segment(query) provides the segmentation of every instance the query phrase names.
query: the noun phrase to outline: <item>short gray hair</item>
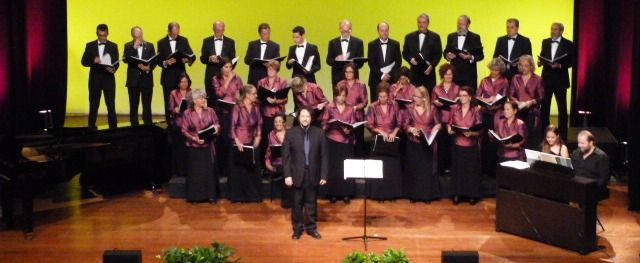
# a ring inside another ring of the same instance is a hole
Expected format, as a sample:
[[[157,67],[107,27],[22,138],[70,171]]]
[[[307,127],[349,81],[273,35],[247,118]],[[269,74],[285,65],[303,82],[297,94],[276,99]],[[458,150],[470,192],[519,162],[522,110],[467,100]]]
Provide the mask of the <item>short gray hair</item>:
[[[429,15],[425,13],[421,13],[418,17],[417,19],[419,20],[420,18],[424,18],[428,21],[430,21],[430,17]]]
[[[192,101],[194,101],[201,98],[206,98],[207,95],[205,90],[200,88],[194,88],[190,93],[190,97]]]
[[[498,68],[501,74],[505,72],[506,67],[505,63],[499,58],[494,58],[489,62],[488,67],[491,70],[495,69],[493,68]]]
[[[523,56],[519,57],[518,65],[518,69],[520,69],[520,67],[523,61],[527,61],[530,63],[531,67],[531,72],[535,72],[536,67],[534,59],[531,55],[521,55]]]

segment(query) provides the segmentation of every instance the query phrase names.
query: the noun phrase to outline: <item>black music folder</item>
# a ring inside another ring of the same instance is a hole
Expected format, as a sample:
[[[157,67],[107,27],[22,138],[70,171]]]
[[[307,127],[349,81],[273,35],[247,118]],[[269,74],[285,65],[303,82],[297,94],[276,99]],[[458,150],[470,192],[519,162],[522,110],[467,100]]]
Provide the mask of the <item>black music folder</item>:
[[[198,137],[206,142],[211,142],[216,136],[217,129],[216,129],[214,125],[212,125],[202,130],[198,131]]]
[[[399,154],[399,137],[396,137],[394,141],[392,142],[386,142],[381,134],[377,134],[373,142],[373,148],[372,152],[375,154],[393,156],[398,156]]]
[[[234,143],[233,147],[234,159],[235,163],[245,165],[254,165],[255,163],[255,150],[253,146],[246,146],[248,145],[243,146],[243,150],[242,152],[238,150],[237,146]]]

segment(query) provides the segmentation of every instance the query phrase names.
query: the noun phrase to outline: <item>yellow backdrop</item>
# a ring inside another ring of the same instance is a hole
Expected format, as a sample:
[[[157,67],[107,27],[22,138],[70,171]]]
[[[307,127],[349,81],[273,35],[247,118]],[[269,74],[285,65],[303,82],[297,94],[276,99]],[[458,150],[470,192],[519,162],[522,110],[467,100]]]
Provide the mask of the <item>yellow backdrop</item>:
[[[419,13],[425,12],[431,16],[430,29],[439,34],[445,46],[447,34],[455,31],[457,17],[462,14],[470,15],[472,22],[470,30],[480,34],[486,57],[492,56],[497,37],[505,34],[505,19],[512,17],[520,19],[520,33],[530,38],[532,42],[534,55],[539,53],[542,39],[548,37],[551,23],[557,21],[565,24],[565,37],[572,40],[573,24],[573,0],[506,0],[488,1],[466,0],[457,1],[443,0],[424,1],[420,0],[391,1],[363,0],[288,1],[284,0],[258,1],[244,0],[222,1],[199,0],[181,1],[152,1],[106,0],[100,1],[68,0],[68,113],[88,113],[88,68],[82,67],[80,61],[86,42],[96,40],[95,29],[98,23],[107,23],[110,30],[109,39],[117,43],[122,56],[123,44],[131,40],[130,28],[135,25],[143,27],[145,40],[156,44],[159,39],[165,36],[168,22],[177,21],[181,26],[181,35],[187,37],[193,50],[199,56],[203,38],[212,35],[212,21],[221,20],[226,23],[226,35],[236,40],[236,51],[242,59],[245,54],[248,42],[258,38],[257,27],[260,22],[270,23],[272,30],[272,40],[280,43],[282,55],[286,55],[292,42],[291,29],[298,24],[305,27],[308,41],[319,46],[322,64],[322,69],[317,75],[319,83],[326,94],[330,94],[330,69],[325,63],[328,41],[339,35],[338,24],[343,18],[351,19],[353,26],[353,35],[364,40],[366,53],[366,43],[377,37],[376,24],[384,20],[390,24],[390,37],[403,43],[406,33],[416,30],[416,19]],[[128,94],[125,86],[126,76],[126,65],[122,65],[116,74],[116,110],[120,113],[129,113]],[[155,72],[155,82],[152,106],[154,113],[163,113],[162,91],[159,82],[161,69],[157,68]],[[187,71],[192,78],[194,87],[203,87],[205,66],[197,60]],[[490,73],[486,68],[489,57],[479,64],[479,79]],[[246,82],[248,67],[242,63],[235,69]],[[366,65],[361,72],[361,78],[366,82],[369,70]],[[281,75],[289,77],[291,73],[283,67]],[[105,103],[101,101],[100,112],[106,112]]]

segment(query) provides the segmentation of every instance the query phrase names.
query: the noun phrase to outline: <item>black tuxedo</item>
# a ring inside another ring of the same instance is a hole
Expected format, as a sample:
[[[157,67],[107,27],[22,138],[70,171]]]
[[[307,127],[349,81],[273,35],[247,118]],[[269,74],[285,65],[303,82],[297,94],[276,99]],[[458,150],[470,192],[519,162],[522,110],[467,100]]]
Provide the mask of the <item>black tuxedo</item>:
[[[484,54],[480,36],[470,31],[467,31],[463,46],[463,50],[468,50],[473,57],[473,60],[465,60],[459,57],[454,58],[449,62],[455,67],[454,82],[461,86],[466,85],[470,86],[475,89],[477,88],[477,62],[484,60]],[[448,35],[447,39],[447,43],[443,54],[446,58],[447,53],[451,52],[454,53],[458,48],[458,32],[455,32]]]
[[[493,58],[497,58],[501,55],[506,58],[513,60],[523,55],[532,55],[532,51],[530,39],[524,36],[518,34],[516,37],[515,42],[513,46],[511,55],[509,58],[508,49],[508,45],[509,37],[506,35],[498,38],[496,44],[493,56]],[[507,65],[507,69],[505,73],[505,77],[510,81],[514,75],[519,73],[517,66],[511,66]]]
[[[186,71],[186,65],[181,61],[177,61],[176,64],[164,66],[163,63],[172,53],[169,37],[167,36],[158,41],[157,45],[158,51],[158,55],[156,59],[157,65],[162,68],[161,79],[161,84],[163,87],[163,92],[165,108],[165,115],[169,124],[168,115],[170,111],[169,106],[169,97],[171,90],[177,88],[180,74]],[[175,50],[189,54],[193,54],[193,52],[186,37],[178,35],[175,40],[176,40]],[[190,60],[189,65],[193,65],[193,60]]]
[[[545,99],[542,108],[542,127],[546,127],[549,123],[550,111],[552,97],[555,93],[556,101],[558,106],[559,128],[562,136],[566,139],[568,129],[567,124],[568,119],[566,97],[566,91],[570,85],[568,69],[572,67],[574,62],[574,47],[572,42],[562,37],[559,42],[555,55],[555,59],[567,53],[567,56],[555,62],[562,66],[558,69],[554,69],[547,64],[543,64],[542,73],[543,84],[545,89]],[[552,45],[551,38],[547,38],[542,41],[542,46],[540,56],[551,59],[551,53]]]
[[[381,39],[377,38],[376,39],[368,43],[368,64],[370,68],[369,80],[368,83],[370,90],[370,101],[372,102],[377,101],[377,87],[381,80],[382,74],[380,71],[381,68],[395,62],[393,69],[389,73],[391,77],[390,83],[395,82],[395,72],[402,66],[402,56],[399,42],[389,38],[386,45],[386,54],[383,58]]]
[[[308,166],[305,163],[305,149],[304,145],[305,131],[301,126],[295,126],[287,131],[284,139],[282,152],[283,160],[284,174],[285,178],[291,177],[293,181],[293,194],[292,223],[294,231],[315,231],[317,227],[316,225],[317,215],[317,192],[320,179],[326,180],[328,171],[328,148],[324,131],[320,128],[313,126],[308,127],[307,131],[310,145],[309,149]],[[303,213],[303,206],[308,215],[309,219],[305,227]]]
[[[328,46],[328,52],[326,60],[327,64],[332,67],[331,75],[332,83],[332,87],[335,87],[337,83],[345,78],[343,70],[343,67],[339,66],[335,64],[335,58],[342,54],[341,37],[337,37],[329,41]],[[347,51],[349,54],[349,59],[360,57],[364,57],[363,41],[351,35],[348,42]],[[358,77],[358,72],[356,71],[354,76]]]
[[[103,91],[105,98],[105,103],[107,107],[109,127],[112,128],[117,128],[117,119],[115,109],[115,80],[114,73],[108,72],[105,67],[94,63],[94,59],[99,56],[99,47],[98,42],[95,40],[86,44],[85,50],[81,60],[81,64],[86,67],[90,67],[88,86],[89,88],[90,108],[88,122],[88,127],[95,127],[97,116],[101,95]],[[118,48],[116,44],[108,40],[104,45],[103,57],[107,54],[109,54],[112,63],[116,62],[119,58]],[[119,63],[114,66],[114,72],[118,69]]]
[[[416,86],[424,85],[430,92],[435,85],[437,71],[437,67],[442,57],[442,46],[440,36],[436,33],[432,31],[426,31],[424,41],[422,48],[420,50],[419,41],[419,30],[406,35],[402,54],[404,59],[408,62],[419,53],[422,54],[423,58],[431,64],[433,68],[429,75],[425,75],[424,72],[427,68],[422,68],[411,65],[411,70],[412,74],[411,79],[412,84]]]
[[[249,42],[247,50],[246,55],[244,59],[245,64],[249,65],[248,83],[253,85],[257,87],[257,84],[259,80],[267,76],[267,70],[265,66],[261,65],[253,65],[254,58],[260,59],[261,51],[261,41],[260,39]],[[266,42],[266,46],[263,59],[272,59],[280,57],[280,45],[272,41]]]
[[[200,59],[201,62],[206,65],[204,84],[209,98],[208,101],[208,105],[215,106],[217,101],[217,97],[213,83],[213,77],[219,72],[221,67],[221,63],[214,63],[209,61],[209,57],[212,55],[217,55],[224,58],[232,59],[236,57],[235,42],[234,40],[228,37],[223,35],[223,41],[220,54],[217,54],[215,50],[215,37],[211,36],[204,39],[203,41]]]
[[[138,57],[138,51],[134,47],[134,42],[132,41],[125,44],[124,48],[123,61],[128,64],[126,85],[128,88],[130,108],[130,121],[132,125],[138,125],[138,107],[140,100],[140,96],[142,96],[143,120],[145,125],[152,124],[151,111],[151,103],[153,91],[153,70],[157,64],[153,61],[149,63],[150,69],[149,71],[144,71],[139,68],[137,63],[132,60],[132,57],[143,59],[149,59],[155,55],[155,49],[152,43],[148,42],[143,42],[142,47],[142,56]]]
[[[321,69],[320,60],[320,55],[317,46],[307,42],[303,58],[302,65],[306,65],[308,60],[310,56],[314,56],[314,61],[313,59],[311,70],[307,73],[298,67],[291,64],[286,63],[286,67],[289,69],[293,68],[292,77],[299,76],[303,76],[309,82],[316,83],[315,73]],[[296,52],[297,45],[290,46],[287,61],[291,59],[297,59],[295,50]]]

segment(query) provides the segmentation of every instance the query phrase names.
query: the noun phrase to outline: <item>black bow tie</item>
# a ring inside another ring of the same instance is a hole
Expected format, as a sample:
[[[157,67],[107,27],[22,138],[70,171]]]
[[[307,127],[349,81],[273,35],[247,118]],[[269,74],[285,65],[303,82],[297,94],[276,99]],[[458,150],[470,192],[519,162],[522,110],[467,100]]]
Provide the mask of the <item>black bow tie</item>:
[[[105,45],[107,43],[98,43],[99,47],[101,45]]]
[[[223,41],[223,39],[221,38],[215,38],[214,41]]]
[[[423,32],[419,32],[419,35],[425,35],[425,33]]]
[[[265,42],[261,42],[260,45],[267,45],[267,43]]]
[[[341,39],[341,42],[349,42],[349,40],[347,39]]]
[[[168,41],[173,42],[177,41],[175,40],[177,39],[171,39]]]
[[[465,37],[466,37],[466,33],[458,33],[459,38],[460,36]]]
[[[551,43],[558,43],[559,45],[560,41],[552,40]]]
[[[516,37],[510,37],[509,40],[514,41],[516,40]]]
[[[387,45],[387,42],[382,42],[379,44],[383,45]]]
[[[298,48],[303,48],[305,46],[303,45],[297,45]]]

